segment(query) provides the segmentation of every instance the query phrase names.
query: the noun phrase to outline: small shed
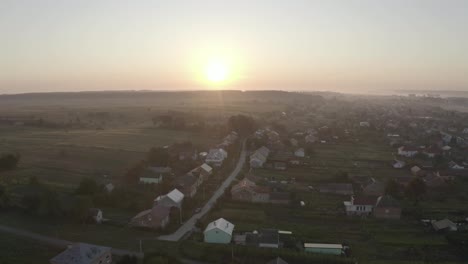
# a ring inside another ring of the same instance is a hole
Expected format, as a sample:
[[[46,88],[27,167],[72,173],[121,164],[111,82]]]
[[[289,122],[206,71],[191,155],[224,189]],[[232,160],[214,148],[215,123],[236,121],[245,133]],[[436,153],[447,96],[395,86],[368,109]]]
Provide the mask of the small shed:
[[[310,243],[304,243],[304,248],[305,252],[314,253],[324,254],[337,255],[342,255],[343,253],[343,245],[339,244],[330,244]]]

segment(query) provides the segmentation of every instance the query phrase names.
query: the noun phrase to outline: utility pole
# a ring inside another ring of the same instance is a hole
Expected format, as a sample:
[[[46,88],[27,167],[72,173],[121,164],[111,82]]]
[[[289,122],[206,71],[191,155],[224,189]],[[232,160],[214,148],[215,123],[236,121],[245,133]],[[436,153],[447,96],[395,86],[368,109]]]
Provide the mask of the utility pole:
[[[142,241],[140,238],[139,242],[140,254],[142,253]]]

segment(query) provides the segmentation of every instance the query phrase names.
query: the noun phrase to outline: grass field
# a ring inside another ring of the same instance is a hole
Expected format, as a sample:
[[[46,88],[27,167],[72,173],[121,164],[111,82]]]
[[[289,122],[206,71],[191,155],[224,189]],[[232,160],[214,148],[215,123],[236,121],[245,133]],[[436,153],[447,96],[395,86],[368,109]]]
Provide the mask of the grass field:
[[[147,151],[154,146],[162,146],[177,142],[189,140],[198,146],[205,147],[211,146],[217,142],[217,138],[210,138],[204,135],[188,132],[149,128],[94,130],[83,130],[61,131],[50,129],[40,129],[27,127],[8,127],[0,128],[0,152],[14,152],[20,153],[21,159],[18,170],[4,174],[12,176],[19,180],[35,176],[45,183],[65,188],[75,186],[82,177],[99,177],[106,175],[112,178],[123,174],[135,162],[142,159]]]
[[[8,234],[2,233],[0,236],[0,264],[28,264],[35,263],[42,264],[49,263],[49,259],[53,257],[63,250],[61,249],[54,248],[24,238]]]

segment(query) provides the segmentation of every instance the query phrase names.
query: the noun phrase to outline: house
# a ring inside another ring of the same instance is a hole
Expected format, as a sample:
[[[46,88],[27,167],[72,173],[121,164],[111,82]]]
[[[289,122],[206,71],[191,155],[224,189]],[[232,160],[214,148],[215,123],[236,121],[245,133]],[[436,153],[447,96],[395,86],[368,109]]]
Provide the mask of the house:
[[[261,168],[267,160],[270,151],[267,147],[263,146],[262,146],[253,153],[250,157],[250,164],[251,168]]]
[[[423,179],[425,183],[428,188],[436,188],[445,186],[446,184],[445,180],[439,175],[441,174],[433,173],[428,173]]]
[[[433,227],[435,231],[457,231],[458,229],[456,224],[448,219],[442,219],[444,220],[436,221],[432,222],[432,227]]]
[[[440,132],[440,134],[444,143],[447,144],[449,144],[451,141],[453,137],[452,135],[445,132]]]
[[[401,215],[401,208],[397,200],[392,197],[389,195],[386,195],[378,197],[374,210],[374,215],[376,218],[389,219],[400,219]]]
[[[152,206],[160,205],[171,208],[172,207],[174,207],[181,208],[183,199],[184,199],[184,194],[177,189],[173,189],[172,191],[165,195],[158,196],[154,201],[154,205]]]
[[[401,187],[406,188],[409,184],[414,178],[414,177],[402,175],[403,176],[396,176],[393,178]]]
[[[202,174],[205,179],[213,173],[213,169],[207,164],[205,163],[200,166],[201,172],[201,176]]]
[[[359,123],[360,127],[370,127],[370,123],[368,122],[361,122]]]
[[[464,166],[459,165],[453,161],[451,161],[448,163],[448,167],[451,169],[460,170],[464,169]]]
[[[209,243],[228,244],[231,242],[233,231],[235,226],[233,224],[222,218],[220,218],[210,223],[209,223],[204,231],[204,242]]]
[[[305,157],[305,152],[304,148],[300,148],[298,149],[294,152],[294,156],[297,157],[301,158]]]
[[[160,183],[163,179],[163,178],[168,176],[172,174],[172,169],[169,167],[147,167],[142,174],[139,179],[140,183],[151,184],[156,184]]]
[[[180,143],[177,143],[173,144],[168,148],[168,152],[171,159],[172,160],[186,161],[190,161],[190,160],[194,161],[198,159],[198,153],[197,149],[193,146],[191,142],[184,142]]]
[[[104,186],[104,187],[107,193],[110,193],[114,190],[115,186],[111,183],[109,183]]]
[[[422,160],[424,161],[418,162],[419,167],[423,169],[424,170],[429,170],[433,169],[434,166],[432,161],[428,160]]]
[[[88,218],[92,221],[96,223],[101,223],[103,219],[103,214],[101,210],[97,208],[90,208],[88,211]]]
[[[289,204],[290,202],[290,193],[286,192],[272,192],[270,195],[270,203],[275,204],[283,204],[281,205]]]
[[[291,146],[296,147],[297,147],[299,143],[297,139],[293,138],[290,139]]]
[[[285,170],[287,169],[287,165],[290,161],[292,157],[292,153],[288,151],[277,151],[275,154],[268,158],[268,161],[266,167],[271,169],[280,170]]]
[[[258,186],[253,182],[246,178],[245,178],[237,184],[231,188],[231,196],[233,200],[241,201],[245,201],[257,203],[266,203],[270,201],[270,195],[271,191],[269,187]]]
[[[393,168],[400,169],[404,167],[405,167],[406,163],[403,161],[399,160],[395,160],[393,164],[392,163]]]
[[[419,153],[419,149],[417,147],[407,146],[402,146],[398,148],[398,155],[406,157],[413,157],[417,154]]]
[[[385,184],[382,182],[378,181],[374,181],[363,188],[363,194],[367,196],[380,196],[384,194],[385,190]]]
[[[363,188],[371,183],[375,181],[373,178],[368,175],[364,175],[351,173],[348,173],[348,179],[362,188]]]
[[[177,178],[176,183],[176,188],[182,192],[183,193],[185,197],[189,197],[191,198],[195,196],[197,192],[200,181],[199,177],[196,176],[190,173],[184,175]]]
[[[205,159],[205,162],[209,165],[217,167],[220,167],[223,163],[223,162],[228,156],[228,154],[224,149],[220,148],[216,148],[214,149],[210,149]]]
[[[286,261],[279,257],[276,258],[271,260],[266,263],[267,264],[288,264],[288,262],[286,262]]]
[[[319,192],[322,193],[328,193],[344,195],[353,195],[354,193],[352,184],[346,183],[327,183],[325,184],[320,184],[318,188]]]
[[[281,248],[280,235],[277,229],[261,229],[258,233],[258,247],[271,248]]]
[[[305,137],[305,142],[308,143],[314,143],[319,139],[314,135],[310,134]]]
[[[446,145],[442,147],[442,151],[447,152],[445,151],[450,151],[452,148],[450,146]]]
[[[171,208],[163,205],[158,204],[151,209],[143,211],[138,214],[133,218],[132,218],[130,222],[130,226],[137,227],[156,229],[160,228],[162,229],[166,227],[170,220],[170,212]]]
[[[430,158],[434,158],[437,155],[443,154],[442,153],[441,149],[440,149],[432,146],[427,148],[426,147],[423,151],[423,154]]]
[[[343,245],[339,244],[329,244],[309,243],[304,243],[304,250],[305,252],[322,254],[339,255],[337,256],[344,254],[344,249]]]
[[[354,198],[354,196],[351,196],[351,200],[349,201],[344,201],[345,210],[347,215],[351,215],[366,216],[371,215],[372,212],[375,205],[375,198],[369,197],[360,197]]]
[[[412,174],[416,176],[420,176],[424,174],[425,173],[421,168],[417,166],[413,166],[410,170]]]
[[[112,255],[110,247],[105,247],[84,243],[75,243],[67,248],[67,249],[54,257],[50,260],[50,264],[108,264],[112,263]]]

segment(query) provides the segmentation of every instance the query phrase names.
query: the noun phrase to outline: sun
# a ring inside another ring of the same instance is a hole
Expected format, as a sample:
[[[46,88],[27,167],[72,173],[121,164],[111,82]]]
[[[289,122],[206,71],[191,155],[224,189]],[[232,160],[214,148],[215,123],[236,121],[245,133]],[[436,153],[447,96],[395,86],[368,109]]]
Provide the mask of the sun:
[[[204,70],[205,77],[209,82],[214,83],[222,83],[228,81],[229,78],[231,73],[228,63],[219,59],[215,59],[208,62],[205,67]]]

